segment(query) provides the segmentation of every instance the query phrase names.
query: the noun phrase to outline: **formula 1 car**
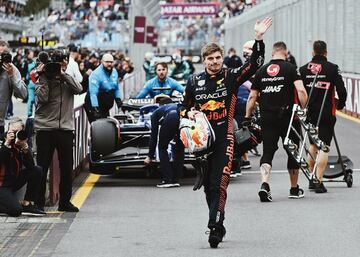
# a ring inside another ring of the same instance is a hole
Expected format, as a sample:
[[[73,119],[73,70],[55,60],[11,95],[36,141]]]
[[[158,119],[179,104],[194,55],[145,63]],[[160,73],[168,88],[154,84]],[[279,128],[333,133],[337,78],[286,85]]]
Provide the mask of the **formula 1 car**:
[[[90,172],[103,175],[108,174],[112,174],[120,171],[124,167],[139,165],[143,165],[148,153],[149,141],[151,130],[151,115],[159,106],[157,103],[153,104],[153,99],[149,98],[143,99],[130,99],[124,103],[122,107],[123,112],[107,118],[94,121],[91,125],[90,154]],[[194,156],[187,153],[185,155],[185,163],[191,163],[195,160]],[[175,102],[180,101],[180,98],[171,98]],[[156,165],[160,163],[158,159],[153,162]]]

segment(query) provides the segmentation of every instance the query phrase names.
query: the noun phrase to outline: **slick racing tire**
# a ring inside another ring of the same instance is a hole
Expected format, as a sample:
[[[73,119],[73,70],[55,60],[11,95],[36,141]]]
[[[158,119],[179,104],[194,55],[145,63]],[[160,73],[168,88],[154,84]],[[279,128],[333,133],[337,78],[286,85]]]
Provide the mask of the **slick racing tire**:
[[[92,153],[95,158],[100,158],[116,151],[117,149],[119,139],[118,136],[118,130],[116,122],[113,119],[107,118],[101,119],[95,121],[91,123],[91,149]]]

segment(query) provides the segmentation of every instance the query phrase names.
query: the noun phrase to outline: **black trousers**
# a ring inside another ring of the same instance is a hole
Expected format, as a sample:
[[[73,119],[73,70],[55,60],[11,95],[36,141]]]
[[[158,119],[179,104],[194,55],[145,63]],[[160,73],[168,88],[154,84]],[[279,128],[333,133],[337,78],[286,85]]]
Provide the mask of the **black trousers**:
[[[44,131],[38,131],[36,136],[37,152],[37,164],[43,168],[43,174],[41,182],[39,199],[37,204],[42,208],[45,204],[46,180],[49,167],[52,160],[55,149],[57,150],[58,154],[60,169],[60,181],[59,190],[60,194],[59,205],[69,203],[72,195],[72,181],[73,159],[73,143],[74,135],[72,131],[56,130],[47,131],[43,130]]]
[[[159,133],[159,142],[158,146],[160,162],[161,172],[162,170],[163,180],[167,183],[173,183],[178,182],[178,179],[182,172],[184,161],[184,148],[182,143],[179,137],[179,116],[176,111],[167,114],[162,123]],[[172,146],[173,162],[173,168],[170,163],[169,156],[167,151],[169,143],[173,138],[176,144]]]
[[[279,118],[276,113],[262,113],[261,118],[261,125],[263,140],[263,154],[260,160],[260,167],[264,162],[272,166],[272,162],[274,155],[278,148],[278,142],[280,137],[283,143],[289,126],[290,119],[290,115]],[[287,165],[287,169],[298,169],[299,165],[289,152],[284,148],[288,156]],[[299,146],[300,139],[292,129],[288,137]],[[299,121],[294,120],[292,125],[295,129],[300,136],[301,134],[301,126]]]
[[[22,207],[19,202],[15,194],[15,192],[22,188],[27,182],[27,186],[25,195],[24,200],[29,201],[37,202],[39,194],[41,180],[42,178],[42,168],[38,166],[34,166],[30,169],[23,169],[20,173],[13,186],[9,187],[0,187],[0,212],[5,213],[11,216],[17,216],[21,215]]]

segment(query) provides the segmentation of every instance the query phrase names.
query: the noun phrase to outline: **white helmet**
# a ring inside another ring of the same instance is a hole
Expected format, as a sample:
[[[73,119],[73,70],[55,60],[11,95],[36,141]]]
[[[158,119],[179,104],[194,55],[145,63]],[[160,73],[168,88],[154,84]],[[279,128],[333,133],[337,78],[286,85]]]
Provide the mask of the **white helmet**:
[[[180,122],[180,138],[183,143],[185,148],[188,148],[189,153],[198,155],[202,155],[206,153],[212,144],[215,140],[215,134],[205,114],[200,112],[195,115],[194,121],[186,118],[182,118]]]

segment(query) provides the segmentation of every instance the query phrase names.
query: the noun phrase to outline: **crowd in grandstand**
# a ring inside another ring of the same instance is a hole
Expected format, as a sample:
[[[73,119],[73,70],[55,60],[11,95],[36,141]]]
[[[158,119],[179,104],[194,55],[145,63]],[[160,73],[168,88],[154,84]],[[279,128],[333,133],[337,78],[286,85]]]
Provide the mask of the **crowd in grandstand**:
[[[160,20],[161,34],[164,39],[163,44],[170,48],[182,47],[190,50],[190,52],[200,48],[204,41],[209,41],[223,43],[224,37],[224,24],[230,18],[241,14],[248,9],[255,5],[259,1],[253,0],[242,0],[238,1],[232,0],[228,0],[224,1],[216,1],[218,5],[218,13],[216,17],[208,16],[200,17],[202,16],[177,17],[173,17],[166,19]],[[176,1],[177,3],[213,3],[214,1],[204,0],[206,1]],[[168,3],[174,3],[174,1],[165,1]]]

